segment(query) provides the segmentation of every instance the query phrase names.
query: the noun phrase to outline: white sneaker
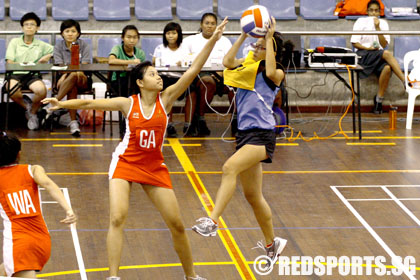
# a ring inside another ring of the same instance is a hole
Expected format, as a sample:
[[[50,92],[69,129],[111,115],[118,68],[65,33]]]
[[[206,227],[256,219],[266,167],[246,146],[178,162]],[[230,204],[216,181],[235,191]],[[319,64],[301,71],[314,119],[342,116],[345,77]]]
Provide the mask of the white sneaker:
[[[35,130],[39,128],[39,122],[38,118],[36,114],[32,114],[28,110],[26,115],[28,119],[27,125],[30,130]]]
[[[257,243],[257,247],[253,247],[256,248],[260,248],[264,250],[265,250],[267,256],[269,261],[266,264],[267,271],[271,271],[271,270],[277,261],[279,256],[285,247],[287,243],[287,240],[279,237],[275,237],[273,242],[271,246],[269,247],[265,247],[260,240]]]
[[[76,137],[80,137],[80,130],[79,125],[77,121],[78,120],[72,120],[69,124],[68,126],[70,127],[70,132],[72,135]]]
[[[120,280],[120,277],[116,276],[110,276],[112,277],[107,277],[106,280]]]
[[[215,223],[214,223],[212,219],[207,217],[202,217],[197,220],[198,224],[194,225],[192,228],[192,230],[201,235],[207,237],[212,236],[216,236],[218,227],[219,226]]]

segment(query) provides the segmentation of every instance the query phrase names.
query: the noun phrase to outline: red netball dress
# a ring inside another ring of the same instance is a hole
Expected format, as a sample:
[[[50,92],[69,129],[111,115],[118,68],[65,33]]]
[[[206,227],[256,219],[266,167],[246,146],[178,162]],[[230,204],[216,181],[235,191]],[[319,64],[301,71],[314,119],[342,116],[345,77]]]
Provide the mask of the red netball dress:
[[[167,124],[167,115],[161,101],[160,94],[157,97],[154,107],[150,116],[145,116],[142,110],[140,94],[130,96],[131,102],[131,106],[126,121],[126,131],[122,142],[120,142],[113,154],[109,172],[109,179],[118,178],[133,182],[167,188],[172,188],[172,186],[168,170],[164,162],[162,150]]]
[[[0,213],[3,220],[4,227],[3,236],[3,259],[6,272],[8,276],[12,276],[16,272],[27,270],[31,270],[40,271],[49,259],[51,248],[51,241],[49,233],[41,212],[38,187],[33,178],[30,165],[13,165],[0,168]]]

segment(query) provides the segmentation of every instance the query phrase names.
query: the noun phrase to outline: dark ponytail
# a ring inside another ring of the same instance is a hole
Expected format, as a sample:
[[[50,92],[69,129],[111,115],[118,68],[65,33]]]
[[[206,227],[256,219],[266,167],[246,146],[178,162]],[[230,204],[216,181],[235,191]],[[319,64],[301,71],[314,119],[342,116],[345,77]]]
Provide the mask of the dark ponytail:
[[[132,69],[130,77],[130,90],[129,88],[130,94],[128,95],[135,94],[138,92],[140,92],[140,90],[136,82],[138,79],[141,80],[143,79],[148,67],[152,66],[152,63],[149,61],[145,61],[137,65]]]
[[[21,143],[17,137],[12,135],[8,135],[4,132],[0,132],[0,166],[4,166],[12,164],[16,162],[18,154],[21,149]]]

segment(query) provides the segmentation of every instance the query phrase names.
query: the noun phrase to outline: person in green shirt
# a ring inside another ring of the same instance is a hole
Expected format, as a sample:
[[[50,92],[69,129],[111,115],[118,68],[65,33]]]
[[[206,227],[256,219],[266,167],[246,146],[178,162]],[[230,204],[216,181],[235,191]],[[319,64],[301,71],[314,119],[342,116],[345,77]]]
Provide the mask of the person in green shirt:
[[[34,38],[35,34],[39,30],[41,22],[40,18],[35,13],[31,12],[26,14],[21,18],[20,23],[22,27],[23,34],[21,37],[12,39],[8,45],[5,58],[7,63],[47,63],[53,55],[53,46],[40,40]],[[30,77],[21,72],[18,73],[14,72],[10,79],[10,88],[13,88],[18,82],[22,83],[22,88],[29,88],[34,94],[32,101],[28,97],[25,100],[20,89],[15,92],[11,97],[12,100],[21,106],[26,109],[26,116],[28,120],[27,127],[32,130],[38,129],[39,125],[39,122],[36,114],[41,104],[41,100],[46,97],[47,90],[40,74],[38,73]]]
[[[144,51],[136,46],[139,40],[139,33],[137,28],[133,25],[128,25],[123,28],[122,33],[122,43],[113,47],[109,55],[109,64],[114,65],[136,65],[140,63],[145,61],[145,55]],[[120,75],[121,95],[127,97],[131,95],[128,88],[129,81],[128,80],[128,76],[126,72],[121,72]],[[112,86],[117,92],[118,86],[116,82],[117,78],[116,73],[113,73],[112,80]]]

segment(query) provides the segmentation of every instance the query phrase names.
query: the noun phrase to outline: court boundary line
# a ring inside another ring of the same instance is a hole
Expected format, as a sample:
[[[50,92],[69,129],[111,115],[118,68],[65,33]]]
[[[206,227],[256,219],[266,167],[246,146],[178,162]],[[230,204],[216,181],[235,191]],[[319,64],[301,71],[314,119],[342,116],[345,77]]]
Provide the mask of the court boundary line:
[[[77,261],[81,278],[83,280],[87,280],[87,276],[83,258],[82,254],[79,240],[78,235],[76,228],[76,226],[74,223],[70,225],[70,229],[71,233]],[[71,208],[71,203],[69,193],[67,188],[60,188],[62,191],[67,203],[68,203]],[[45,203],[46,204],[50,204],[56,201],[42,201],[40,195],[40,201],[41,205]],[[42,190],[46,190],[43,188],[39,188],[39,192]]]
[[[410,272],[407,267],[402,264],[401,261],[396,258],[397,256],[369,224],[359,213],[350,203],[338,189],[342,186],[329,186],[334,192],[337,196],[350,211],[365,228],[382,248],[383,248],[390,257],[395,260],[395,265],[398,269],[402,270],[407,277],[411,280],[417,280]],[[346,187],[351,187],[350,185]]]

